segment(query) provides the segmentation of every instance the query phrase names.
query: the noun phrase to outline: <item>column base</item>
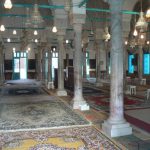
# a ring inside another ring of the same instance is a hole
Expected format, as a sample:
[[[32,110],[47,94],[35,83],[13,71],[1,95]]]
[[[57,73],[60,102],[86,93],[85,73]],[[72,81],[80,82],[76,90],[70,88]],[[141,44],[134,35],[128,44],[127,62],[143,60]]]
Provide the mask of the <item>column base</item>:
[[[58,95],[56,96],[67,96],[67,92],[64,90],[57,90],[56,94]]]
[[[78,109],[82,111],[85,111],[90,109],[90,107],[89,106],[83,98],[79,100],[79,98],[77,99],[75,98],[74,97],[72,102],[73,104],[73,109]]]
[[[54,89],[54,83],[52,82],[48,82],[47,87],[49,89]]]
[[[102,125],[102,129],[104,132],[105,133],[110,137],[116,137],[128,135],[132,134],[132,128],[128,122],[121,123],[115,124],[111,123],[107,121],[105,121]]]

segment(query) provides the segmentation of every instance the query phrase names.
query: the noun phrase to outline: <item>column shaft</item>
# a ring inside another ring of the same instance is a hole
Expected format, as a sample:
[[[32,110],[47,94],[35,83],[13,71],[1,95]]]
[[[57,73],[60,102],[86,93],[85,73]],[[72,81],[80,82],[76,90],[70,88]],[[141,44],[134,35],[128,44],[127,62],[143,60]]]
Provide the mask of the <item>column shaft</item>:
[[[142,46],[139,46],[139,62],[138,60],[139,64],[138,67],[139,65],[138,70],[138,74],[140,81],[143,77],[143,53]]]
[[[0,85],[2,85],[3,81],[2,77],[3,71],[2,56],[2,48],[0,46]]]
[[[37,62],[38,66],[37,70],[38,68],[38,80],[42,80],[42,66],[41,62],[42,52],[39,46],[38,51],[38,64]]]
[[[97,40],[95,44],[96,44],[96,86],[102,86],[103,85],[101,81],[101,63],[102,59],[101,54],[102,56],[102,51],[104,48],[104,42],[101,40]]]
[[[124,110],[123,101],[123,49],[122,30],[122,18],[121,13],[123,2],[123,0],[117,1],[119,0],[112,0],[110,1],[111,17],[111,31],[112,35],[111,44],[111,86],[110,108],[110,114],[109,119],[105,122],[104,123],[102,129],[103,127],[104,132],[105,132],[112,137],[118,136],[131,134],[132,133],[132,129],[129,125],[125,120],[124,117],[124,113],[123,108]]]
[[[83,77],[86,81],[87,76],[86,73],[86,48],[84,46],[83,51]]]
[[[48,52],[48,82],[51,82],[52,80],[52,56],[51,49],[49,49]]]
[[[89,107],[86,103],[86,102],[83,97],[82,90],[82,63],[83,63],[82,59],[81,42],[82,25],[83,24],[74,24],[75,38],[75,44],[74,61],[74,90],[73,107],[75,109],[89,109]],[[83,108],[84,107],[86,108]]]
[[[67,93],[64,89],[64,57],[63,59],[64,51],[64,43],[63,45],[64,39],[64,35],[58,35],[58,43],[59,47],[58,56],[58,86],[57,95],[60,96],[66,96],[67,94]]]

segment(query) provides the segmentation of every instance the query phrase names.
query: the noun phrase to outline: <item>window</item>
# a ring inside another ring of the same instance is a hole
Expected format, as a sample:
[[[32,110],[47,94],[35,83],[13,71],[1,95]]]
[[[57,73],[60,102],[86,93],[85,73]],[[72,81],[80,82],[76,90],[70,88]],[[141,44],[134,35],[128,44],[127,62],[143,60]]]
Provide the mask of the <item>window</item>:
[[[89,77],[90,75],[90,71],[89,58],[89,52],[86,52],[86,76]]]
[[[53,52],[52,55],[52,79],[54,79],[54,69],[57,68],[58,68],[58,52]]]
[[[143,69],[144,67],[143,71],[145,75],[149,75],[150,73],[150,54],[149,53],[145,53],[143,56]]]
[[[128,71],[130,74],[134,73],[134,67],[133,62],[135,57],[134,54],[129,54],[128,57]]]

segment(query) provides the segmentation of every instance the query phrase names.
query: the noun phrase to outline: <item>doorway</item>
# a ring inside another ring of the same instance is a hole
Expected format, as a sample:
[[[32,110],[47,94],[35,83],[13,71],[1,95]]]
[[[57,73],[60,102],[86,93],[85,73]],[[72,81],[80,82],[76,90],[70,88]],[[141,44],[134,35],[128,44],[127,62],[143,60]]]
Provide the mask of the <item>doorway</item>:
[[[13,80],[22,79],[27,79],[27,53],[25,52],[13,52]]]

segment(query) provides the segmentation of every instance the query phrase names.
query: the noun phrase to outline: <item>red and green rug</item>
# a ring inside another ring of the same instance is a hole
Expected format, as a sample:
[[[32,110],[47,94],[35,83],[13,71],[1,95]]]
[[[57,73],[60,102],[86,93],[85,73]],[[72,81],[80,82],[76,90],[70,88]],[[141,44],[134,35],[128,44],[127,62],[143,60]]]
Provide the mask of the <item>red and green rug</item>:
[[[97,110],[103,110],[108,112],[109,111],[109,107],[110,99],[109,97],[105,95],[100,95],[102,96],[87,96],[86,98],[88,102],[91,107]],[[131,109],[137,108],[144,107],[143,103],[144,103],[143,101],[135,98],[131,98],[125,97],[124,100],[124,105],[126,110]]]

